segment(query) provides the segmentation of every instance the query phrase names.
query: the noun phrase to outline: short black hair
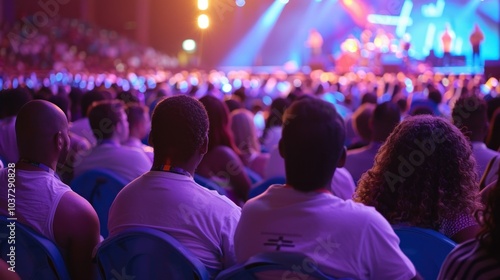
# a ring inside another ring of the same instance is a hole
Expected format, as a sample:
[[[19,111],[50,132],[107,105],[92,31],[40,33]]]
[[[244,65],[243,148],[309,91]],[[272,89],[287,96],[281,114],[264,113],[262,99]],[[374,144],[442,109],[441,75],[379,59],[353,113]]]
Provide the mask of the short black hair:
[[[399,123],[401,119],[401,114],[400,109],[397,105],[389,101],[385,102],[377,105],[374,110],[372,115],[373,133],[377,135],[381,139],[374,139],[380,141],[385,140]]]
[[[103,140],[110,139],[113,135],[115,131],[117,125],[121,120],[121,116],[120,112],[125,110],[125,106],[123,102],[118,100],[101,100],[93,103],[89,109],[88,117],[90,125],[92,129],[94,135],[99,143]]]
[[[306,192],[315,190],[323,187],[330,182],[337,165],[343,153],[345,136],[345,129],[343,120],[338,114],[333,105],[325,101],[315,98],[300,98],[291,105],[285,112],[283,119],[283,125],[282,138],[280,144],[280,149],[284,157],[285,161],[286,180],[289,185],[300,191]]]
[[[486,102],[478,97],[474,96],[467,97],[461,98],[456,102],[452,112],[453,123],[465,133],[468,137],[473,137],[481,133],[486,126],[488,121],[487,114],[487,107]]]
[[[101,91],[95,90],[94,90],[84,94],[81,99],[81,113],[83,117],[88,117],[89,110],[92,104],[97,101],[100,101],[109,99],[106,93]]]
[[[0,111],[2,115],[1,118],[16,116],[24,105],[33,99],[31,95],[27,90],[19,88],[14,89],[9,89],[1,92],[0,95],[0,107],[1,107]]]
[[[194,154],[203,144],[208,134],[209,122],[208,115],[202,103],[194,98],[184,95],[179,95],[165,98],[157,104],[152,115],[152,126],[149,140],[154,149],[154,153],[155,161],[163,161],[167,159],[184,162],[190,159]]]

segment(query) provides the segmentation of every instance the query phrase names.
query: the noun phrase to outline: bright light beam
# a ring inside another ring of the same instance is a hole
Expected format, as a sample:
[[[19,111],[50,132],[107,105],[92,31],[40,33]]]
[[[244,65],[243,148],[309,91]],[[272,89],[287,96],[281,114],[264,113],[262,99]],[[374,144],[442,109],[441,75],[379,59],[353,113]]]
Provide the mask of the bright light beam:
[[[286,4],[280,1],[274,1],[273,3],[266,11],[252,28],[224,60],[222,65],[227,66],[245,66],[252,65],[270,33],[271,32]]]

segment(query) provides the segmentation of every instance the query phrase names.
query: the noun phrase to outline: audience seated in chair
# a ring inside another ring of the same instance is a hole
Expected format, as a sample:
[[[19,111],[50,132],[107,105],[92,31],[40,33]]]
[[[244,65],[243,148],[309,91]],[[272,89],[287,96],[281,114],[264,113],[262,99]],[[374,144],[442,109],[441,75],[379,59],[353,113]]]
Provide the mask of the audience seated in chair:
[[[80,162],[75,164],[75,178],[86,171],[94,169],[107,169],[123,179],[127,182],[130,182],[150,169],[151,162],[144,152],[130,147],[122,146],[121,143],[127,139],[129,134],[129,126],[124,105],[121,101],[115,100],[106,100],[93,103],[89,110],[89,121],[98,144],[94,147],[91,152],[84,156]]]
[[[231,127],[234,137],[235,143],[241,153],[241,157],[244,164],[253,171],[257,173],[260,177],[264,177],[264,169],[268,159],[269,159],[269,154],[261,153],[261,147],[257,135],[257,131],[254,122],[254,114],[245,109],[235,109],[231,114]]]
[[[80,161],[83,156],[90,152],[91,146],[87,139],[74,133],[70,131],[69,133],[70,141],[70,149],[66,160],[63,165],[58,165],[58,169],[56,171],[64,183],[68,184],[72,181],[74,173],[74,164]],[[51,96],[48,100],[57,106],[64,112],[68,119],[68,122],[71,118],[71,114],[69,108],[69,101],[68,97],[62,94],[60,94]]]
[[[136,103],[132,103],[127,105],[126,110],[127,114],[127,118],[129,125],[129,136],[127,140],[121,144],[125,146],[136,148],[143,151],[148,157],[151,161],[151,164],[153,161],[153,155],[154,155],[152,147],[144,144],[141,141],[147,137],[149,133],[151,127],[151,123],[149,111],[148,107]]]
[[[62,253],[72,279],[92,279],[92,251],[99,241],[99,223],[97,215],[91,205],[84,199],[75,193],[66,185],[60,181],[54,172],[58,163],[64,162],[69,148],[68,122],[64,113],[54,105],[45,101],[38,100],[27,103],[20,111],[16,121],[16,130],[20,159],[15,165],[16,185],[16,194],[19,198],[16,202],[16,216],[19,222],[31,228],[58,245]],[[7,195],[8,169],[1,169],[0,174],[0,188],[6,192],[0,193],[0,200],[2,205],[7,205]],[[0,215],[8,216],[6,207],[0,207]]]
[[[498,181],[488,194],[485,211],[478,211],[476,216],[482,228],[480,232],[475,238],[461,244],[454,249],[447,257],[442,267],[438,278],[439,280],[456,279],[498,279],[500,276],[500,181]]]
[[[268,110],[262,137],[261,142],[264,149],[269,152],[278,144],[281,137],[282,121],[285,109],[290,106],[290,100],[285,98],[280,97],[273,100]]]
[[[377,105],[371,117],[370,126],[372,131],[371,136],[372,138],[368,146],[361,148],[348,151],[345,167],[352,176],[353,180],[357,184],[362,175],[373,166],[376,153],[382,144],[388,137],[399,122],[401,117],[398,106],[388,101],[381,104]]]
[[[372,138],[372,128],[370,125],[370,121],[372,118],[373,113],[376,107],[376,104],[368,103],[364,103],[357,109],[347,121],[352,127],[356,135],[352,139],[348,139],[349,144],[348,149],[356,149],[367,146]]]
[[[251,182],[245,171],[245,167],[239,156],[240,153],[234,142],[230,126],[230,116],[227,107],[224,102],[212,96],[208,96],[201,97],[200,101],[206,109],[209,119],[209,132],[208,152],[203,158],[196,171],[200,175],[216,182],[228,191],[228,197],[239,205],[247,200]]]
[[[97,146],[97,140],[92,130],[88,117],[89,109],[94,102],[110,99],[110,93],[96,90],[93,90],[82,95],[80,104],[81,110],[82,118],[73,121],[70,125],[70,131],[75,134],[84,138],[93,146]]]
[[[242,215],[235,234],[235,249],[238,262],[243,263],[255,255],[264,252],[302,252],[315,261],[323,273],[330,276],[360,279],[410,279],[416,276],[415,268],[399,248],[398,239],[390,225],[375,209],[354,202],[341,200],[327,191],[337,166],[342,166],[345,159],[345,130],[343,121],[331,104],[315,98],[306,97],[295,102],[285,111],[282,137],[279,143],[280,152],[285,160],[286,178],[286,185],[273,185],[263,194],[249,201],[243,206]]]
[[[15,162],[19,159],[19,155],[16,141],[15,124],[17,115],[22,106],[32,99],[30,93],[22,89],[12,89],[0,92],[0,157],[7,162]]]
[[[473,217],[473,213],[478,207],[478,192],[477,175],[475,171],[475,163],[469,142],[458,129],[445,119],[429,116],[414,116],[406,119],[400,123],[379,150],[375,159],[375,164],[368,172],[364,173],[358,184],[355,200],[374,207],[393,225],[406,225],[432,229],[440,232],[446,236],[459,243],[474,237],[479,228]]]
[[[463,131],[472,143],[472,151],[477,164],[477,171],[479,175],[478,179],[478,183],[485,172],[490,161],[495,159],[492,165],[492,170],[497,170],[500,166],[500,153],[487,147],[484,141],[488,133],[488,123],[486,102],[473,95],[469,97],[461,98],[456,103],[452,113],[453,121],[456,126]],[[485,186],[497,180],[498,176],[494,172],[490,172],[485,179]]]
[[[213,277],[220,271],[235,264],[233,237],[240,215],[240,209],[226,197],[220,195],[215,191],[210,191],[194,182],[193,176],[196,168],[208,150],[208,131],[209,125],[207,113],[202,104],[196,99],[182,95],[167,98],[159,102],[152,115],[152,128],[149,139],[154,149],[154,161],[152,169],[123,188],[117,196],[110,209],[108,228],[112,237],[132,227],[140,226],[158,229],[169,234],[194,253],[208,269]]]

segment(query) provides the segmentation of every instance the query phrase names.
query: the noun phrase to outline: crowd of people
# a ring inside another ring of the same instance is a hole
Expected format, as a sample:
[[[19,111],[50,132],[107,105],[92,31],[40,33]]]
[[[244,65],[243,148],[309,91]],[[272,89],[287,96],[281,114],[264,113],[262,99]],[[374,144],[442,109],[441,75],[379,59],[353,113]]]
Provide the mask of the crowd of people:
[[[113,31],[103,29],[89,24],[81,20],[56,17],[41,26],[34,25],[32,18],[27,17],[25,21],[20,21],[13,24],[2,22],[0,26],[0,66],[7,73],[24,73],[31,70],[44,71],[67,69],[74,72],[97,71],[121,72],[130,71],[148,71],[152,69],[171,69],[178,65],[177,59],[162,53],[150,47],[141,46],[132,40]]]
[[[114,237],[132,227],[139,226],[159,229],[171,235],[196,255],[214,278],[222,271],[261,252],[280,251],[305,253],[329,276],[357,279],[420,279],[419,273],[401,249],[393,226],[403,225],[432,229],[459,244],[444,263],[439,279],[489,279],[500,276],[500,211],[500,85],[497,79],[478,75],[432,73],[375,75],[361,71],[339,74],[317,70],[310,73],[254,73],[247,71],[185,71],[176,73],[165,70],[174,61],[150,49],[144,49],[111,32],[101,32],[78,21],[63,19],[39,31],[35,38],[14,48],[4,39],[0,52],[6,70],[0,80],[0,168],[0,204],[7,205],[9,168],[15,163],[18,220],[55,243],[60,248],[72,279],[93,279],[92,254],[104,238]],[[74,179],[93,169],[106,169],[127,183],[116,197],[109,211],[107,230],[110,236],[101,236],[99,217],[91,204],[68,187]],[[270,185],[260,196],[249,199],[250,192],[260,181],[283,177],[286,183]],[[210,181],[225,191],[225,196],[199,185],[196,178]],[[20,26],[2,26],[3,33],[19,30]],[[8,216],[6,207],[1,207],[0,215]],[[1,273],[5,272],[4,263],[0,261]]]
[[[260,252],[281,250],[268,244],[270,240],[288,240],[289,250],[308,253],[313,257],[317,240],[327,232],[332,239],[342,244],[335,253],[342,255],[341,261],[333,262],[327,253],[315,259],[327,274],[358,279],[378,278],[403,279],[418,277],[418,273],[400,249],[391,225],[410,225],[435,230],[464,246],[473,246],[478,254],[496,259],[485,244],[496,244],[499,238],[489,232],[495,230],[495,206],[487,203],[498,199],[499,144],[500,86],[494,77],[486,81],[482,76],[426,74],[415,76],[402,74],[378,76],[362,72],[339,75],[330,72],[257,74],[246,72],[194,72],[165,73],[165,79],[144,90],[125,87],[124,81],[147,79],[133,74],[123,77],[121,85],[106,83],[107,76],[92,88],[83,88],[67,79],[70,73],[61,73],[63,79],[47,79],[51,84],[46,86],[41,76],[31,88],[23,82],[0,91],[0,157],[7,163],[16,163],[18,200],[17,209],[20,220],[59,245],[67,255],[71,275],[90,277],[92,250],[100,243],[99,219],[90,204],[68,187],[73,179],[92,169],[107,169],[129,183],[117,196],[110,210],[108,229],[112,237],[132,226],[156,227],[172,235],[197,255],[214,277],[219,272]],[[282,175],[287,184],[270,186],[264,194],[247,201],[256,175],[260,181]],[[227,197],[199,186],[193,179],[196,174],[227,190]],[[1,186],[6,188],[7,168],[0,172]],[[456,273],[459,255],[445,273]],[[381,251],[389,258],[377,258]],[[82,222],[67,228],[75,220]],[[7,201],[6,192],[0,198]],[[360,257],[354,264],[348,261]],[[488,273],[499,273],[492,268]]]

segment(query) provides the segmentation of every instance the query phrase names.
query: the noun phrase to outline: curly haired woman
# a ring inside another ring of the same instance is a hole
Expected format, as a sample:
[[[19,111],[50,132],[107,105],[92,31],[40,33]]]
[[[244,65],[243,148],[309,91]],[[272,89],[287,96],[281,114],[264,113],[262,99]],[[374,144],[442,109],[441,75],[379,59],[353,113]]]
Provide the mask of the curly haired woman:
[[[354,200],[375,207],[392,225],[407,225],[433,229],[438,231],[459,243],[474,237],[478,231],[479,227],[473,216],[474,211],[479,208],[477,177],[474,160],[470,144],[460,131],[445,119],[429,116],[415,116],[407,119],[398,125],[378,152],[373,167],[361,177]]]

